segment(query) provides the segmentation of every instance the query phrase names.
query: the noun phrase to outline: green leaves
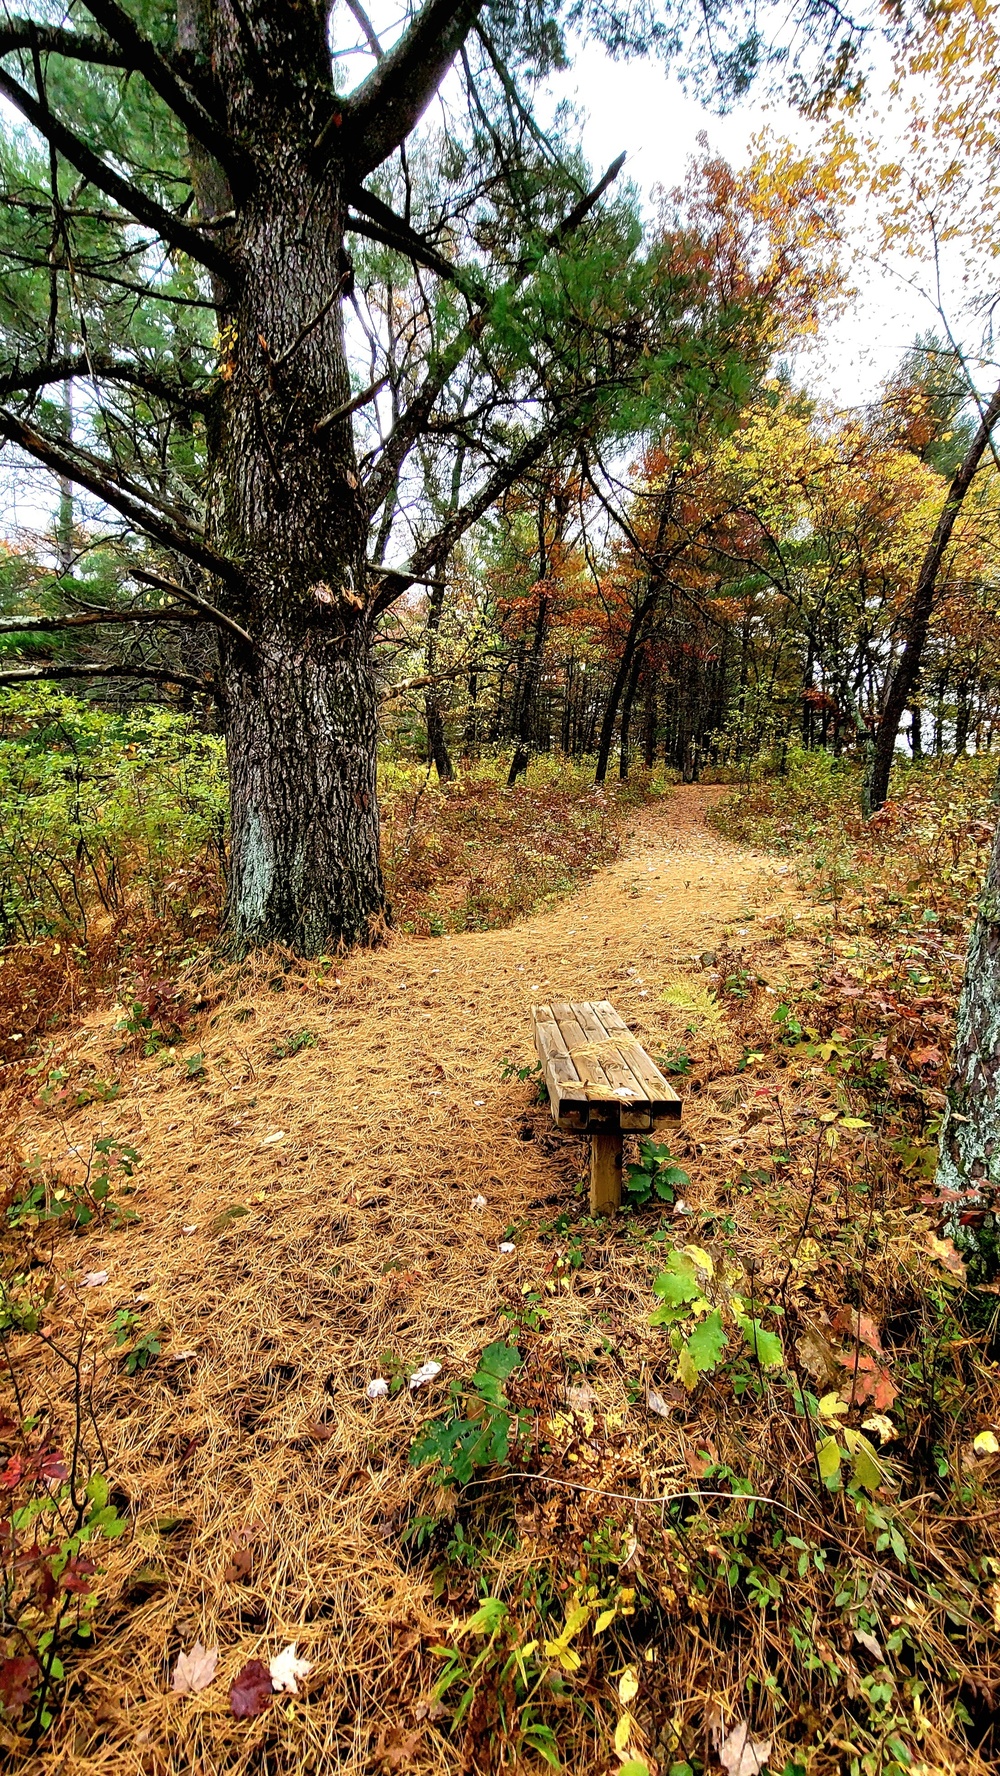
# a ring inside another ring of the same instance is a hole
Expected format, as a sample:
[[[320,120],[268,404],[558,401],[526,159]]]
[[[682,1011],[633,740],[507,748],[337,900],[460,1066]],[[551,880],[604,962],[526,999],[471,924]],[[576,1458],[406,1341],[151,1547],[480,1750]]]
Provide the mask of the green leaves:
[[[737,1314],[737,1323],[748,1346],[763,1368],[779,1368],[783,1361],[783,1351],[780,1339],[775,1334],[765,1330],[759,1321]]]
[[[690,1186],[690,1176],[674,1162],[668,1147],[644,1139],[640,1144],[640,1163],[628,1165],[624,1182],[624,1194],[634,1206],[643,1207],[654,1197],[671,1204],[675,1201],[677,1193]]]
[[[721,1312],[716,1308],[696,1327],[687,1340],[686,1350],[695,1370],[700,1373],[713,1371],[721,1361],[728,1342],[722,1322]]]
[[[664,1265],[654,1280],[653,1289],[661,1304],[650,1314],[650,1325],[671,1327],[671,1343],[678,1356],[677,1378],[691,1392],[702,1374],[711,1374],[722,1365],[730,1341],[724,1316],[728,1316],[762,1369],[779,1369],[783,1363],[783,1349],[779,1335],[766,1329],[760,1320],[746,1316],[741,1298],[729,1293],[725,1277],[717,1278],[712,1256],[702,1248],[691,1243],[682,1249],[671,1248],[666,1252]]]
[[[683,1315],[683,1311],[688,1304],[703,1299],[703,1291],[693,1258],[686,1253],[675,1249],[668,1252],[664,1267],[654,1280],[653,1291],[661,1300],[662,1306],[654,1311],[650,1318],[650,1325],[669,1324]]]
[[[409,1460],[415,1467],[431,1461],[437,1464],[439,1483],[468,1483],[475,1469],[502,1464],[507,1459],[511,1437],[517,1431],[518,1419],[503,1394],[503,1385],[522,1361],[518,1348],[498,1340],[484,1349],[467,1393],[456,1387],[452,1390],[456,1411],[429,1424],[410,1449]],[[458,1411],[458,1401],[463,1401],[467,1412]]]

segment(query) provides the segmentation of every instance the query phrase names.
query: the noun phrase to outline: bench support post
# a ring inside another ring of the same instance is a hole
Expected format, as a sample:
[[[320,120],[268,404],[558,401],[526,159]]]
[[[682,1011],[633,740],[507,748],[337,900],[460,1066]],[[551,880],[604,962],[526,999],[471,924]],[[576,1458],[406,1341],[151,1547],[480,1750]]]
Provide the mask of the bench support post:
[[[622,1186],[622,1136],[620,1130],[593,1133],[591,1137],[590,1211],[593,1216],[614,1212],[620,1205]]]

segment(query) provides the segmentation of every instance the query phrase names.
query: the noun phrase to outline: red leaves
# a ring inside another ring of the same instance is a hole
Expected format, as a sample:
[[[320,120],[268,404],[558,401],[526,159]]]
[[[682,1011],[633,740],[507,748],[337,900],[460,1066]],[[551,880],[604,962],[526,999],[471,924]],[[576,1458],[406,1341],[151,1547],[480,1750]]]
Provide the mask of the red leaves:
[[[7,1711],[19,1710],[27,1706],[31,1701],[41,1668],[34,1656],[7,1657],[0,1662],[0,1700]]]
[[[27,1458],[16,1454],[9,1457],[0,1475],[0,1486],[12,1492],[23,1482],[40,1479],[52,1485],[68,1479],[69,1472],[60,1450],[52,1449],[41,1451]]]
[[[247,1662],[236,1677],[230,1689],[230,1705],[234,1716],[239,1719],[250,1718],[263,1714],[271,1703],[274,1694],[271,1676],[267,1667],[260,1660],[254,1659]]]
[[[887,1370],[875,1358],[884,1356],[877,1327],[869,1315],[846,1306],[839,1309],[832,1321],[832,1328],[842,1336],[854,1338],[857,1346],[867,1346],[839,1358],[848,1376],[841,1392],[853,1403],[869,1402],[880,1411],[886,1411],[897,1397],[898,1391]]]
[[[74,1556],[69,1560],[60,1577],[59,1583],[64,1590],[72,1594],[85,1595],[91,1591],[90,1575],[97,1571],[95,1562],[82,1556]]]

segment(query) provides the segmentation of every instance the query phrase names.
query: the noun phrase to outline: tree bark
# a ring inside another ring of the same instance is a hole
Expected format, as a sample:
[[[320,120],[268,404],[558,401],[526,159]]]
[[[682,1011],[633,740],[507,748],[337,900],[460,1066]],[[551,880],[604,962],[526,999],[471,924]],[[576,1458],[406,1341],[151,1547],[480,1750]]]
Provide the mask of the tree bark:
[[[1000,415],[1000,386],[982,413],[981,422],[952,480],[932,539],[924,557],[904,624],[905,639],[902,653],[888,680],[866,777],[864,799],[867,812],[876,812],[886,801],[899,726],[918,676],[933,609],[938,574],[957,519],[990,440],[992,430]]]
[[[219,412],[210,432],[208,537],[241,566],[245,591],[219,595],[253,639],[251,648],[227,636],[220,658],[221,697],[232,790],[232,860],[226,925],[235,951],[278,941],[308,955],[374,939],[386,924],[375,785],[377,723],[364,578],[368,519],[363,510],[349,416],[318,429],[315,420],[349,402],[350,386],[338,296],[349,274],[343,248],[346,173],[334,157],[317,163],[314,140],[329,111],[328,54],[320,11],[266,7],[258,0],[248,33],[228,7],[212,6],[213,60],[229,104],[228,126],[250,146],[263,175],[239,196],[226,244],[239,270],[219,314],[223,357]],[[260,79],[260,57],[271,77]]]
[[[439,781],[453,781],[455,773],[446,742],[444,719],[435,686],[430,685],[425,693],[425,718],[428,754],[435,767]],[[444,600],[443,569],[439,581],[429,589],[427,628],[428,634],[425,658],[427,676],[433,676],[437,661],[437,647]]]
[[[944,1228],[969,1261],[973,1280],[990,1281],[1000,1275],[1000,1057],[1000,827],[999,823],[970,941],[957,1018],[953,1061],[941,1131],[936,1186],[942,1197]]]
[[[640,646],[636,651],[622,701],[620,729],[619,774],[620,781],[627,781],[629,773],[631,716],[642,662],[642,650]]]

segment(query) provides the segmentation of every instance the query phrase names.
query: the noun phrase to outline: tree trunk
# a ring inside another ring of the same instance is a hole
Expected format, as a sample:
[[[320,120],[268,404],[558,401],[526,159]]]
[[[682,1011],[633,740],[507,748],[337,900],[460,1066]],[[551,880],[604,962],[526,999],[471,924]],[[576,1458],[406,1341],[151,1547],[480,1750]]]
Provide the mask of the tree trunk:
[[[922,712],[914,702],[911,706],[910,715],[910,735],[911,755],[914,760],[922,759],[923,755],[922,734]]]
[[[951,483],[932,539],[923,560],[905,622],[905,640],[901,656],[887,683],[867,776],[865,801],[870,812],[881,808],[886,801],[899,726],[918,676],[932,614],[938,574],[960,510],[990,441],[991,430],[1000,416],[1000,386],[983,412],[979,427]]]
[[[435,767],[439,781],[452,781],[455,775],[445,736],[444,718],[434,685],[430,685],[425,692],[425,719],[429,757]],[[439,569],[438,582],[430,588],[427,623],[428,636],[425,658],[427,675],[432,676],[437,664],[437,649],[444,598],[444,566]]]
[[[219,409],[210,429],[208,539],[241,567],[245,590],[218,589],[217,599],[251,636],[249,646],[227,633],[220,661],[220,686],[232,791],[232,863],[226,922],[234,950],[279,941],[308,956],[375,939],[386,923],[375,782],[377,729],[365,568],[369,521],[362,505],[350,417],[317,424],[351,397],[339,298],[350,282],[350,266],[343,249],[345,174],[337,159],[317,157],[313,144],[329,113],[328,52],[321,10],[265,7],[260,0],[239,10],[212,7],[212,58],[229,106],[228,124],[251,148],[263,175],[235,195],[235,220],[227,231],[227,247],[238,267],[229,309],[220,305]],[[263,56],[272,78],[264,86],[247,59]]]
[[[1000,1070],[1000,824],[971,936],[957,1018],[953,1061],[941,1131],[936,1186],[943,1195],[944,1228],[970,1262],[974,1281],[992,1281],[1000,1272]]]
[[[595,783],[599,785],[605,781],[613,743],[615,727],[621,700],[628,682],[643,626],[659,595],[659,585],[649,591],[633,615],[619,662],[610,687],[602,718],[598,744]]]
[[[642,660],[642,649],[637,648],[622,702],[620,732],[619,777],[622,782],[628,780],[631,719],[632,711]]]
[[[376,771],[377,708],[365,629],[359,626],[346,644],[320,646],[303,655],[298,638],[280,633],[251,660],[237,661],[227,647],[223,649],[226,735],[230,772],[233,837],[227,924],[238,951],[278,939],[306,956],[333,952],[340,946],[374,941],[384,928],[384,891],[380,863]]]
[[[651,771],[655,764],[658,719],[657,696],[657,675],[654,669],[649,669],[647,675],[643,730],[643,757],[645,769]]]
[[[527,659],[523,676],[514,734],[516,745],[508,776],[508,787],[512,787],[526,770],[530,760],[530,745],[537,693],[546,634],[549,598],[542,594],[539,598],[534,637],[530,654]]]

